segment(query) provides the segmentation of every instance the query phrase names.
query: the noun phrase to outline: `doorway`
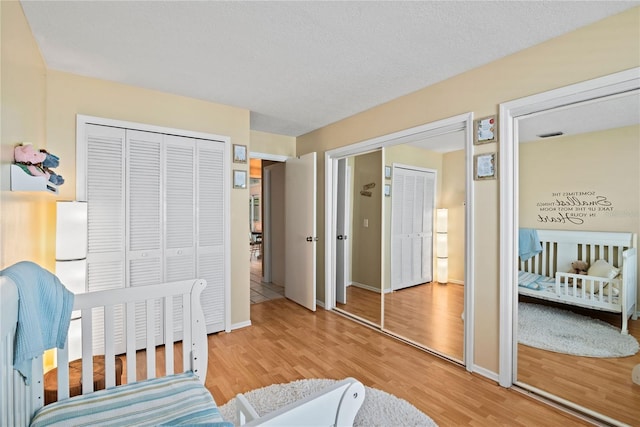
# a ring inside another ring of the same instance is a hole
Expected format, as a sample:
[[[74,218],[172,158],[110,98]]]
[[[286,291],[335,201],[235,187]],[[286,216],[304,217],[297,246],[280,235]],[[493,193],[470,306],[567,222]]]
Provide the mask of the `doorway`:
[[[284,235],[284,215],[282,211],[284,204],[284,163],[259,157],[253,157],[253,152],[250,158],[249,212],[250,266],[250,303],[254,304],[284,297],[284,278],[283,267],[284,257],[282,236]]]

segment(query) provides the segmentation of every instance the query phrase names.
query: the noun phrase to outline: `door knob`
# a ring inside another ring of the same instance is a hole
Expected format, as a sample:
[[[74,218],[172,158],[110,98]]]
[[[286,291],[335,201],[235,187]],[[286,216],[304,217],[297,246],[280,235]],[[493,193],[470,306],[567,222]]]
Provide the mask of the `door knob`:
[[[312,242],[313,240],[314,239],[310,236],[308,236],[307,238],[306,236],[306,241],[308,242]]]
[[[339,240],[343,240],[344,238],[344,236],[342,235],[338,235],[337,238]]]

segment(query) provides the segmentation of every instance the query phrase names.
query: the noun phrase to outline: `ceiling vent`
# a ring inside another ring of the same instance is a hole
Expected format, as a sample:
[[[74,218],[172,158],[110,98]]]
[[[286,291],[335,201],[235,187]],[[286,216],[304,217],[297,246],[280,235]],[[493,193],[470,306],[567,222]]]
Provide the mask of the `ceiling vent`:
[[[551,137],[562,136],[564,133],[560,131],[556,132],[554,132],[543,134],[536,135],[540,138],[547,138]]]

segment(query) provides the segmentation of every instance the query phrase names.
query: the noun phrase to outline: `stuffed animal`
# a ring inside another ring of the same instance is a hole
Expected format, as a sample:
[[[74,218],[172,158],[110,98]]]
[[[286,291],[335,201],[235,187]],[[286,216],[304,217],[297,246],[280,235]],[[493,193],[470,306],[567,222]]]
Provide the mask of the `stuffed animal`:
[[[586,275],[588,270],[589,266],[585,261],[577,260],[571,263],[571,269],[569,273]]]
[[[50,174],[49,181],[56,185],[62,185],[64,182],[64,178],[60,175],[56,174],[55,172],[50,169],[59,166],[59,157],[55,155],[50,153],[43,149],[41,149],[40,152],[46,154],[46,158],[42,161],[42,169],[46,172]]]
[[[55,155],[50,153],[43,149],[40,149],[40,152],[45,154],[46,158],[42,161],[42,166],[46,168],[54,168],[59,166],[59,157]]]
[[[34,176],[45,176],[48,180],[51,175],[41,167],[42,162],[47,158],[47,154],[36,151],[31,144],[23,144],[15,147],[14,152],[15,162],[25,166],[28,173]]]
[[[578,260],[571,262],[571,268],[568,273],[583,275],[587,275],[588,270],[589,266],[585,261]],[[581,281],[582,280],[578,279],[577,284],[578,287],[582,286],[581,285]],[[569,283],[573,283],[573,278],[569,278]]]

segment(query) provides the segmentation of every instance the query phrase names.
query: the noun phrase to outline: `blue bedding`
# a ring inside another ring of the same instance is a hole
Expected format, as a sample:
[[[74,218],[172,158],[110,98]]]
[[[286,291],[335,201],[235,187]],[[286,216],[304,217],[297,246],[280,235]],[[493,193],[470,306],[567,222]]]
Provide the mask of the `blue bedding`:
[[[541,290],[545,289],[551,285],[555,284],[555,279],[550,277],[544,276],[537,274],[523,271],[519,271],[518,276],[518,286],[523,287],[530,289],[537,290]]]
[[[122,426],[189,425],[199,424],[203,425],[233,427],[233,424],[224,421],[210,393],[192,372],[191,372],[142,381],[67,399],[44,406],[35,415],[31,423],[31,427],[50,426]]]

